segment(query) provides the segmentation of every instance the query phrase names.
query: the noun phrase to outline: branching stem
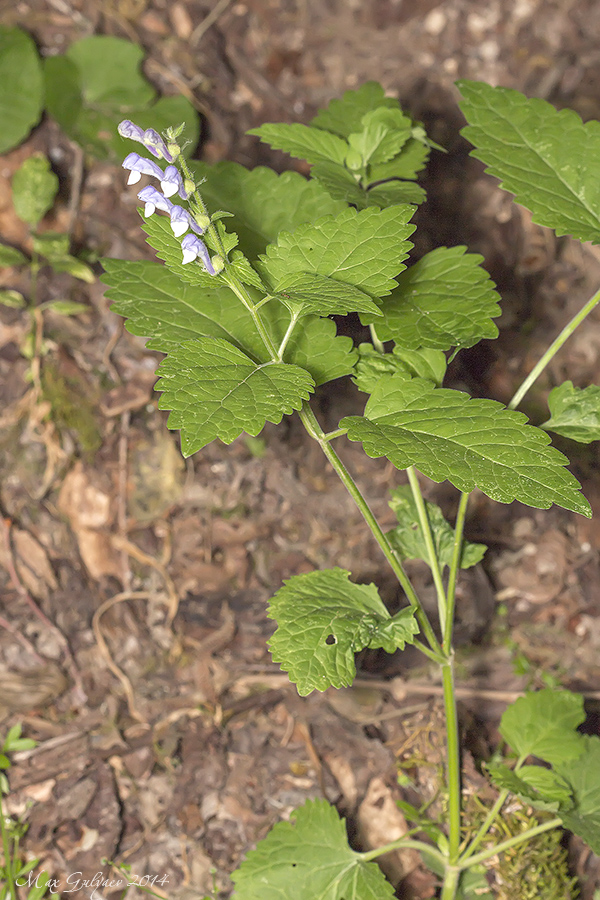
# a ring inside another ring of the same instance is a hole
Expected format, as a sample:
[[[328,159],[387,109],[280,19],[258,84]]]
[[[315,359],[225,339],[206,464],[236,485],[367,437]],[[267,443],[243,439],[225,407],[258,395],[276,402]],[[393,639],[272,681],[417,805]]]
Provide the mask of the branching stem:
[[[440,625],[443,629],[446,616],[446,594],[444,588],[441,571],[425,503],[417,476],[414,467],[410,466],[406,471],[419,518],[421,529],[426,545],[429,558],[429,563],[436,590]]]

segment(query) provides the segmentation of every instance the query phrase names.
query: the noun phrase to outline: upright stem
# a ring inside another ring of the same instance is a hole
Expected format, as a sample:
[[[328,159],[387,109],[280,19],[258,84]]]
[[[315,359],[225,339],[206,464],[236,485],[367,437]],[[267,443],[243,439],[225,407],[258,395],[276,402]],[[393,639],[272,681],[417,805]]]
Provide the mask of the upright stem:
[[[410,604],[413,608],[422,630],[432,650],[440,662],[444,659],[441,649],[428,618],[401,563],[398,559],[369,506],[346,468],[330,444],[324,439],[325,435],[320,426],[309,403],[305,401],[299,415],[307,431],[320,445],[323,452],[356,504],[405,592]]]
[[[519,404],[529,389],[569,337],[600,301],[600,289],[590,299],[562,330],[534,367],[518,389],[509,403],[508,408],[515,409]]]
[[[440,567],[425,503],[414,467],[410,466],[406,471],[419,518],[421,529],[426,545],[429,558],[429,562],[436,590],[440,623],[443,630],[446,617],[446,597]]]
[[[443,692],[446,722],[447,742],[447,775],[448,789],[449,861],[451,865],[455,865],[459,857],[461,830],[461,790],[460,767],[460,754],[458,720],[456,698],[454,683],[453,658],[451,658],[442,666]]]
[[[456,597],[456,588],[462,553],[464,525],[469,497],[469,493],[461,493],[455,525],[453,554],[451,562],[447,593],[446,621],[443,625],[443,648],[446,653],[451,653]]]
[[[0,788],[0,828],[2,841],[2,845],[4,857],[4,865],[9,891],[9,897],[13,900],[17,897],[13,874],[13,858],[11,852],[8,830],[6,824],[2,801],[2,793]]]

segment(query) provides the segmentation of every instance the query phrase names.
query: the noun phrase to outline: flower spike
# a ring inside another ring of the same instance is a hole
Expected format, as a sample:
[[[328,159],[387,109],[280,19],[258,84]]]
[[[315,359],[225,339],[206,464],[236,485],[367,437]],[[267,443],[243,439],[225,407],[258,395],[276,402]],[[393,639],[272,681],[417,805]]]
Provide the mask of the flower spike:
[[[143,143],[144,139],[144,130],[129,120],[123,120],[118,126],[118,132],[122,137],[134,140]]]
[[[179,172],[175,166],[169,165],[161,175],[161,187],[165,196],[169,197],[178,192],[181,199],[188,200],[189,194],[185,188],[183,180]]]
[[[183,263],[185,265],[199,257],[209,275],[217,275],[211,260],[207,249],[203,242],[199,238],[192,234],[188,234],[182,239]]]
[[[170,211],[171,227],[175,235],[180,238],[190,227],[197,235],[202,235],[205,229],[192,217],[188,211],[179,206],[174,204]]]
[[[167,160],[167,162],[172,163],[174,158],[168,149],[165,142],[157,131],[151,128],[144,130],[143,137],[143,143],[155,157]]]

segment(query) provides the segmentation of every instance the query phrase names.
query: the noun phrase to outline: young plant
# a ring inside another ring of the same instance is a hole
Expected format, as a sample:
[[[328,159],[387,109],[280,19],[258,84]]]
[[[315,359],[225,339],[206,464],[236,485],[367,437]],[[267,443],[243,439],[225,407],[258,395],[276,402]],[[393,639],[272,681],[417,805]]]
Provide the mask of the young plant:
[[[156,176],[164,191],[148,185],[140,191],[148,241],[164,262],[105,260],[105,279],[115,312],[127,317],[130,332],[148,337],[148,347],[167,354],[159,369],[160,408],[171,410],[168,427],[180,430],[182,451],[187,457],[217,438],[227,444],[295,411],[353,498],[405,593],[406,607],[391,616],[374,585],[355,584],[340,567],[293,576],[273,596],[268,614],[278,622],[270,652],[303,694],[352,684],[358,650],[381,647],[390,654],[412,643],[441,668],[447,735],[447,822],[418,823],[406,837],[366,854],[350,848],[343,821],[326,801],[310,801],[277,826],[232,876],[241,900],[387,898],[395,892],[373,860],[394,848],[414,848],[440,877],[442,900],[467,895],[479,881],[481,863],[547,831],[564,825],[600,852],[600,739],[578,733],[584,714],[581,696],[549,688],[523,696],[503,715],[500,732],[510,751],[487,768],[500,793],[475,834],[462,839],[459,732],[454,681],[453,629],[458,573],[481,559],[486,548],[462,540],[469,494],[476,488],[502,504],[518,501],[543,510],[555,504],[588,517],[592,513],[564,457],[516,406],[569,335],[600,300],[600,290],[565,327],[507,406],[442,387],[448,357],[495,335],[500,299],[478,256],[461,247],[437,248],[407,268],[414,205],[424,198],[415,180],[431,149],[424,133],[377,84],[370,83],[331,102],[309,125],[265,125],[253,132],[272,145],[311,163],[311,178],[226,162],[213,166],[185,162],[176,128],[161,135],[125,120],[119,130],[153,154],[154,161],[132,152],[124,162],[133,184],[144,174]],[[600,188],[597,181],[598,125],[512,91],[464,81],[460,87],[474,151],[542,224],[584,240],[600,241]],[[395,490],[391,502],[399,524],[386,535],[333,446],[344,438],[361,443],[369,457],[385,457],[408,476],[408,487]],[[585,440],[598,439],[598,388],[577,389],[567,382],[552,395],[552,416],[544,427]],[[369,396],[363,414],[344,417],[334,431],[324,433],[309,399],[316,386],[347,375]],[[539,819],[516,835],[494,842],[495,824],[510,793],[540,812]],[[406,558],[421,558],[430,566],[437,593],[438,623],[431,622],[403,567]],[[424,501],[416,470],[437,482],[448,480],[461,492],[453,529],[435,505]],[[371,342],[355,348],[349,338],[337,335],[333,317],[353,312],[370,328]]]

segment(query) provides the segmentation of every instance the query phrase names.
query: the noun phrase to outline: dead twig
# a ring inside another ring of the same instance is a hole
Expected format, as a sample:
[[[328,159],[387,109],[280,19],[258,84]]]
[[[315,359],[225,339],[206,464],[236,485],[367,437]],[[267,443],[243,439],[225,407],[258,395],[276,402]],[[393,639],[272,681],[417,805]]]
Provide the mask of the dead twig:
[[[171,625],[177,613],[179,605],[179,596],[173,582],[164,565],[153,557],[147,554],[126,538],[119,535],[113,535],[112,542],[116,549],[124,551],[140,562],[153,568],[161,575],[166,587],[169,600],[168,607],[167,625]]]
[[[218,20],[230,4],[232,0],[220,0],[214,7],[196,27],[190,37],[190,45],[195,49],[204,35]]]

